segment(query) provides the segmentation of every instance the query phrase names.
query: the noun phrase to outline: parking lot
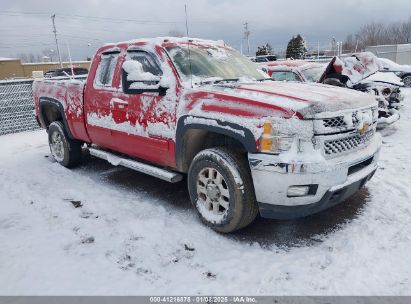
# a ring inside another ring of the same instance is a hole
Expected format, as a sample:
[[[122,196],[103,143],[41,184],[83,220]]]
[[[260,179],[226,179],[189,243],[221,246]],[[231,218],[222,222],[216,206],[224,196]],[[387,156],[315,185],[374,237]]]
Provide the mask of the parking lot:
[[[411,91],[404,90],[406,95],[400,121],[382,131],[383,143],[379,170],[373,179],[359,193],[340,205],[319,214],[295,221],[275,221],[258,218],[252,226],[230,235],[220,235],[201,224],[190,204],[184,181],[177,184],[170,184],[124,168],[114,167],[100,160],[91,158],[77,169],[69,170],[52,161],[44,130],[0,136],[0,245],[0,293],[21,295],[46,294],[90,295],[95,294],[148,294],[160,291],[165,294],[200,294],[357,295],[394,295],[407,294],[411,288],[411,241],[410,205],[411,135]]]

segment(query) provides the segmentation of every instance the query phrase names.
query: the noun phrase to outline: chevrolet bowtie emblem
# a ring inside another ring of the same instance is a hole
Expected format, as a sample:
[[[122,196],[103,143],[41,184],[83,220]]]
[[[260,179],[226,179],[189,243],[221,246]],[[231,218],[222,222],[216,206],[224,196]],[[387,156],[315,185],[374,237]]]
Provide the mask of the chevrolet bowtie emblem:
[[[368,123],[364,123],[362,127],[363,128],[359,128],[358,131],[360,135],[364,135],[368,130],[369,129],[369,125]]]

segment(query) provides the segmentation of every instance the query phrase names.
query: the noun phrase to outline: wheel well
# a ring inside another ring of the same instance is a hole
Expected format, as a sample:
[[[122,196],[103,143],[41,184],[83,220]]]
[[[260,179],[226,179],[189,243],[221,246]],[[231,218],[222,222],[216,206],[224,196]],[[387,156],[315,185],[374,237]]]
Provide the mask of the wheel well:
[[[178,168],[181,172],[187,172],[192,161],[196,154],[205,149],[221,146],[226,147],[240,153],[245,155],[247,152],[247,150],[241,142],[234,138],[223,134],[202,129],[188,129],[185,133],[182,138],[181,145],[181,155],[178,156],[177,164]]]
[[[60,112],[58,108],[52,105],[47,105],[42,106],[41,111],[42,109],[42,117],[45,124],[47,128],[48,128],[51,123],[55,121],[62,121],[62,117]]]

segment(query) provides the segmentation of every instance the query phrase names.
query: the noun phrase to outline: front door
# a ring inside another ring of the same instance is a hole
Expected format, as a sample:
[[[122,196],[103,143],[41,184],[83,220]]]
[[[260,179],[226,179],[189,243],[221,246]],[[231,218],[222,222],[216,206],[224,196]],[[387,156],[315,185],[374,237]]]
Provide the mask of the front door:
[[[116,110],[119,117],[126,117],[127,124],[124,126],[124,130],[116,133],[115,141],[121,152],[136,157],[167,166],[171,166],[175,163],[173,141],[175,129],[175,118],[176,96],[175,90],[170,88],[163,94],[156,92],[143,92],[136,94],[126,94],[120,89],[118,95],[116,96],[117,106]],[[127,52],[120,60],[120,66],[127,60],[135,60],[141,63],[144,72],[149,72],[156,76],[162,76],[163,72],[159,59],[156,54],[143,50],[135,50]]]

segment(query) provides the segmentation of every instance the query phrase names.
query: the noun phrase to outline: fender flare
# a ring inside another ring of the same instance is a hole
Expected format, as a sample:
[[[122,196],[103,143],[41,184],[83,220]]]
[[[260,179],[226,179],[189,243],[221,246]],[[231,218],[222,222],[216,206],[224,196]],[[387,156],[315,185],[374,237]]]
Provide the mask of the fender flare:
[[[183,140],[184,136],[189,129],[193,129],[206,130],[211,132],[220,134],[225,135],[231,137],[241,143],[244,147],[249,153],[256,153],[257,151],[256,142],[253,133],[248,129],[242,126],[230,122],[222,121],[218,119],[213,119],[205,117],[188,115],[185,115],[180,117],[177,124],[176,137],[176,161],[178,166],[182,163],[184,154],[183,147]],[[186,122],[186,118],[192,118],[195,120],[191,122]],[[196,117],[199,121],[195,122]],[[207,124],[207,121],[211,123]]]
[[[47,126],[47,123],[52,123],[47,121],[45,114],[45,108],[46,106],[50,106],[57,110],[60,114],[61,115],[63,124],[69,138],[74,139],[69,127],[63,106],[61,102],[55,99],[47,97],[40,97],[39,100],[39,118],[40,122],[43,126]]]

